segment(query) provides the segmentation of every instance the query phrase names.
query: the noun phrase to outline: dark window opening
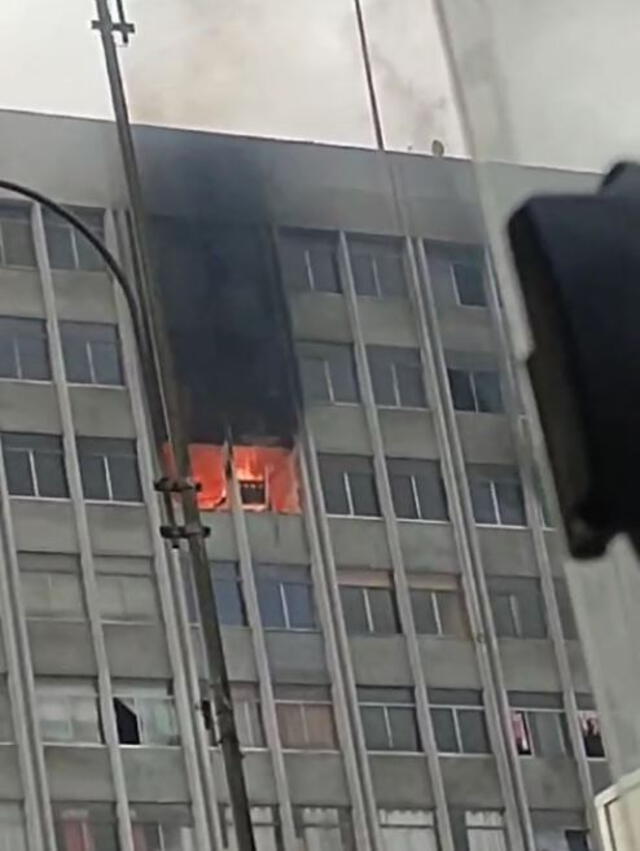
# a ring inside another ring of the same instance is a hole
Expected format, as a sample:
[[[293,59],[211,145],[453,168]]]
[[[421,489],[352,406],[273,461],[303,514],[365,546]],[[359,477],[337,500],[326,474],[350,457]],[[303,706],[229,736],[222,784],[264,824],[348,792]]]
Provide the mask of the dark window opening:
[[[265,506],[267,502],[266,491],[266,485],[264,481],[257,481],[239,480],[240,495],[243,506]]]
[[[139,722],[137,714],[124,703],[120,698],[114,697],[113,700],[119,743],[129,745],[137,745],[141,744],[141,739]]]

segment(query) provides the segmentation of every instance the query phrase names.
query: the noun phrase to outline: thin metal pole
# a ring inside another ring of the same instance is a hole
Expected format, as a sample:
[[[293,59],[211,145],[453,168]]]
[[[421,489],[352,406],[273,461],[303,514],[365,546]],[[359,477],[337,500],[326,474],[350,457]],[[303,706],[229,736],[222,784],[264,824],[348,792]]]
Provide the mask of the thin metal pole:
[[[380,150],[385,151],[385,145],[380,110],[375,85],[364,18],[362,9],[361,0],[354,0],[354,7],[359,40],[364,68],[367,91],[376,143],[376,147]]]
[[[210,685],[216,715],[233,819],[239,851],[255,851],[248,798],[242,764],[242,755],[237,734],[221,634],[205,541],[205,533],[197,500],[197,490],[193,479],[188,448],[188,438],[183,421],[180,390],[175,378],[174,367],[153,275],[151,260],[144,223],[144,206],[124,88],[113,35],[114,27],[107,0],[96,0],[98,21],[93,23],[101,37],[128,197],[132,243],[137,264],[138,292],[145,338],[148,343],[148,354],[153,361],[158,378],[157,386],[173,458],[166,459],[161,446],[157,446],[158,456],[169,480],[175,480],[175,487],[180,499],[199,608],[208,664]]]

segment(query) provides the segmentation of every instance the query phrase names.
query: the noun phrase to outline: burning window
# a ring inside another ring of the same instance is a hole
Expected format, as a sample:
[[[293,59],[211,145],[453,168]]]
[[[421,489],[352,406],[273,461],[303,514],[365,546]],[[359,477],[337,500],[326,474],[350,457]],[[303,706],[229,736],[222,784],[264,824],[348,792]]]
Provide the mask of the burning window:
[[[235,446],[230,456],[238,486],[242,507],[249,511],[273,511],[279,513],[300,513],[300,506],[295,458],[292,451],[281,447]],[[194,477],[201,485],[198,501],[202,510],[230,509],[229,497],[230,491],[227,464],[228,452],[225,447],[208,444],[190,444],[190,454]]]

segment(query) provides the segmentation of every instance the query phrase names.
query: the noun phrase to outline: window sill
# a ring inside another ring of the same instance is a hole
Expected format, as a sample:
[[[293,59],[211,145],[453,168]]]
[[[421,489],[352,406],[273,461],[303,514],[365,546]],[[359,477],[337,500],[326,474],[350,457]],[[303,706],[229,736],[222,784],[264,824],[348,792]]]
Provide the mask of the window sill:
[[[475,524],[477,528],[497,529],[504,530],[526,530],[530,528],[528,525],[510,525],[502,524],[482,523],[476,522]]]
[[[100,505],[123,506],[131,507],[132,506],[145,506],[144,500],[137,500],[133,501],[123,500],[115,500],[91,498],[83,498],[83,503],[91,505]]]
[[[432,409],[427,406],[413,406],[403,405],[375,404],[379,411],[404,411],[418,413],[430,412]]]
[[[156,744],[152,743],[128,744],[118,743],[119,748],[137,750],[147,749],[175,751],[182,747],[182,743],[170,744]]]
[[[337,514],[327,513],[326,517],[330,519],[338,519],[361,520],[366,520],[383,521],[383,517],[380,515],[361,515],[341,514]]]
[[[321,630],[319,627],[305,628],[297,628],[273,626],[267,626],[262,623],[262,628],[265,633],[273,634],[278,633],[287,634],[309,634],[316,635],[321,634]]]
[[[485,759],[488,757],[492,757],[495,755],[490,752],[482,753],[478,753],[442,752],[438,752],[438,756],[442,757],[453,758],[468,758],[475,759],[480,758]]]
[[[101,624],[108,626],[145,626],[143,627],[152,626],[157,626],[162,622],[158,619],[150,620],[133,620],[110,618],[101,618]]]
[[[90,387],[92,388],[125,391],[128,389],[126,384],[109,384],[89,382],[84,382],[74,381],[76,382],[67,381],[68,387],[75,388],[86,388]]]
[[[400,523],[445,526],[450,526],[452,522],[448,519],[443,520],[437,519],[409,518],[400,517],[396,515],[396,520]]]
[[[71,496],[61,497],[56,497],[32,495],[22,495],[9,493],[9,498],[13,500],[29,502],[36,502],[40,503],[45,502],[70,504],[71,500]]]
[[[40,386],[50,386],[53,382],[53,378],[45,379],[35,379],[25,378],[18,376],[0,376],[0,383],[16,383]]]
[[[423,750],[409,751],[388,749],[386,750],[367,750],[367,753],[372,756],[398,756],[426,758],[426,752]]]
[[[307,755],[326,754],[330,754],[334,755],[340,753],[338,747],[332,748],[296,747],[283,747],[282,750],[284,754],[302,754]]]
[[[48,741],[43,739],[42,742],[44,747],[62,747],[102,749],[107,747],[106,743],[100,742],[59,741]]]

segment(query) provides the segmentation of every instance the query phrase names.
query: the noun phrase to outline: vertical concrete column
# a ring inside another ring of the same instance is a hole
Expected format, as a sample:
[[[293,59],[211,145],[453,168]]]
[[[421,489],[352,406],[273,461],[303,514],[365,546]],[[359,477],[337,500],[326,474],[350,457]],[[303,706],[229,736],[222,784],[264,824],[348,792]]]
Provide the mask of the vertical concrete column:
[[[122,851],[134,851],[126,785],[118,738],[108,657],[100,612],[89,525],[84,499],[70,396],[65,374],[63,354],[52,273],[49,262],[43,218],[41,208],[35,205],[33,217],[34,238],[45,303],[52,372],[62,422],[65,465],[80,551],[81,579],[89,626],[96,662],[100,713],[115,792],[118,835]]]

